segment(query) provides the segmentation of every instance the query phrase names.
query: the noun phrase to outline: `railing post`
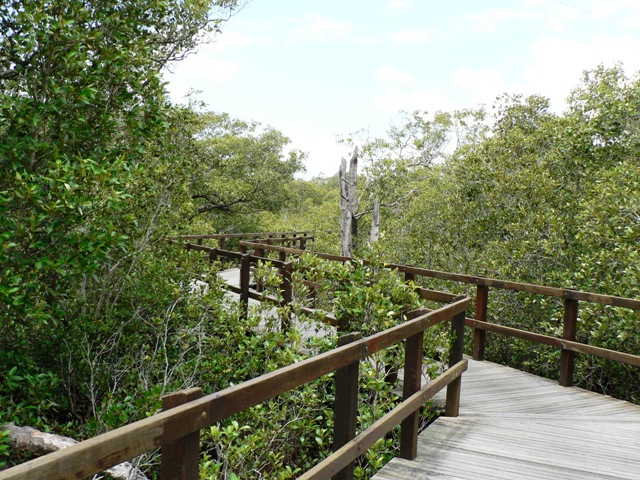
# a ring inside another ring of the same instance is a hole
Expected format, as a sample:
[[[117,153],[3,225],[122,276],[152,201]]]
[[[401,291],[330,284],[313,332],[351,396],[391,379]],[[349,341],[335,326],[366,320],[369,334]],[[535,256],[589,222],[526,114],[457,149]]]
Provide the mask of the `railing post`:
[[[199,444],[200,432],[198,431],[175,440],[161,445],[161,480],[198,480],[199,476]],[[162,407],[164,411],[174,408],[202,397],[202,392],[200,388],[191,388],[166,395],[162,397]]]
[[[451,332],[455,337],[455,341],[451,349],[449,357],[449,367],[451,367],[463,359],[464,347],[464,339],[465,311],[452,318],[451,322]],[[449,417],[457,417],[459,412],[460,395],[461,385],[461,378],[460,376],[447,386],[445,415]]]
[[[222,237],[218,240],[219,244],[219,248],[222,250],[225,250],[226,246],[226,237]]]
[[[358,405],[358,388],[359,360],[340,369],[336,370],[335,377],[334,431],[333,451],[336,451],[355,437]],[[353,462],[346,467],[333,477],[333,480],[352,480],[354,471],[354,464]],[[355,332],[343,335],[338,338],[338,347],[360,340],[361,336],[360,332]]]
[[[292,262],[287,262],[282,267],[281,293],[283,298],[282,302],[282,306],[290,305],[292,301],[292,274],[293,266]],[[281,324],[281,331],[284,332],[288,331],[290,324],[290,312],[288,312],[282,317]]]
[[[202,238],[198,238],[197,240],[197,244],[200,246],[204,245],[203,244],[203,240]]]
[[[286,252],[282,250],[280,251],[279,252],[279,260],[283,262],[287,261],[286,260]]]
[[[209,263],[212,264],[218,259],[218,254],[217,256],[218,249],[216,248],[214,248],[209,251]]]
[[[415,274],[408,272],[404,272],[404,276],[405,282],[414,281],[415,279]]]
[[[405,400],[418,391],[421,387],[422,367],[423,345],[423,333],[422,331],[406,339],[405,348],[404,382],[403,387],[403,399]],[[402,422],[401,433],[400,457],[405,459],[412,460],[416,458],[417,454],[417,443],[419,428],[420,411],[418,410],[410,415]]]
[[[256,291],[261,292],[263,292],[264,288],[263,281],[262,283],[261,278],[259,278],[256,274]],[[256,246],[255,251],[255,256],[257,257],[264,258],[265,254],[264,248]],[[256,262],[256,267],[257,265],[257,260]]]
[[[240,299],[242,311],[242,318],[247,319],[248,317],[249,294],[250,274],[250,270],[251,260],[249,254],[243,254],[242,256],[240,270],[240,287],[241,291],[240,295]]]
[[[475,319],[486,323],[487,320],[487,311],[489,287],[485,285],[477,285],[476,304],[476,312]],[[486,331],[475,327],[474,332],[473,360],[483,361],[485,356]]]
[[[563,326],[563,339],[575,341],[577,332],[578,306],[578,300],[566,298],[565,300]],[[561,354],[559,384],[566,387],[572,386],[573,382],[574,360],[575,355],[573,351],[562,349]]]

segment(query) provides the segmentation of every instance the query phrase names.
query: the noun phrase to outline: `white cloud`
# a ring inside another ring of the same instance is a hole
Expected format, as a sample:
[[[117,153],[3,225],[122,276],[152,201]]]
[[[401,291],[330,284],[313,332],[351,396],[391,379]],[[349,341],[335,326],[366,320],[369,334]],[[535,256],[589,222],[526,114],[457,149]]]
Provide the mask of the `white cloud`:
[[[408,85],[413,84],[415,80],[413,76],[409,73],[394,66],[390,65],[384,65],[377,70],[376,75],[376,80],[382,83],[392,84],[399,85]]]
[[[429,43],[433,41],[435,37],[434,32],[426,30],[407,30],[405,31],[388,33],[387,37],[391,42],[401,44],[405,44],[409,43],[414,44],[420,44]]]
[[[250,47],[259,44],[263,45],[272,43],[272,39],[268,38],[261,38],[259,43],[256,38],[246,34],[233,31],[224,31],[216,37],[212,48],[218,51],[241,47]]]
[[[306,167],[306,171],[303,177],[309,179],[322,174],[329,176],[336,174],[339,168],[341,157],[349,155],[345,148],[337,144],[335,138],[332,134],[316,129],[307,129],[297,124],[284,124],[279,128],[291,141],[290,148],[297,149],[310,153],[305,162]]]
[[[418,110],[426,110],[430,112],[434,112],[438,110],[451,110],[453,105],[439,93],[429,89],[421,88],[408,91],[395,87],[389,87],[381,94],[375,97],[375,104],[385,113],[395,114],[401,110],[411,111]]]
[[[183,101],[186,94],[192,89],[206,91],[211,88],[212,84],[219,85],[228,82],[236,77],[241,70],[241,66],[235,62],[211,59],[201,51],[201,54],[195,54],[186,61],[173,65],[172,72],[165,73],[165,79],[169,81],[167,88],[172,99],[177,102]]]
[[[451,78],[454,83],[466,90],[468,94],[468,98],[472,104],[492,104],[496,96],[510,90],[506,84],[502,74],[496,69],[488,69],[475,70],[465,67],[455,71],[451,74]]]
[[[467,30],[480,33],[497,33],[500,24],[508,21],[529,20],[537,19],[541,18],[541,13],[533,10],[518,10],[494,8],[466,15],[466,20],[469,25]]]
[[[403,10],[410,9],[414,7],[413,2],[408,0],[391,0],[388,5],[387,8],[394,10]]]
[[[324,41],[336,39],[343,39],[349,36],[353,29],[349,23],[336,20],[316,15],[310,15],[301,20],[294,29],[295,36],[307,41]]]
[[[529,49],[531,53],[532,59],[524,73],[525,79],[528,89],[531,93],[539,93],[551,98],[555,109],[559,109],[573,87],[577,85],[584,70],[592,69],[601,64],[611,66],[622,59],[626,59],[624,66],[627,71],[637,71],[640,67],[640,58],[637,54],[640,49],[640,40],[632,37],[604,35],[593,36],[589,42],[581,42],[556,36],[542,36],[530,45]]]
[[[626,27],[632,28],[638,30],[640,30],[640,15],[635,15],[637,16],[630,16],[625,18],[621,20],[621,24],[625,26]]]

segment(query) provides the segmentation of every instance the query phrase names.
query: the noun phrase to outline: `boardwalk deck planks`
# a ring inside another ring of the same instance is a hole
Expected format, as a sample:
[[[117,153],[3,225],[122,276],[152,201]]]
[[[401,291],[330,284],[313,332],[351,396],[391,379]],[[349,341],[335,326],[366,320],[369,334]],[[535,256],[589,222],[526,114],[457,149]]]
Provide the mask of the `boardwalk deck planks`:
[[[468,370],[462,378],[460,416],[456,418],[441,417],[420,435],[417,458],[413,461],[394,459],[375,476],[376,480],[433,479],[443,480],[464,479],[482,480],[487,479],[582,479],[640,479],[640,406],[573,387],[561,387],[555,382],[491,363],[470,361]]]

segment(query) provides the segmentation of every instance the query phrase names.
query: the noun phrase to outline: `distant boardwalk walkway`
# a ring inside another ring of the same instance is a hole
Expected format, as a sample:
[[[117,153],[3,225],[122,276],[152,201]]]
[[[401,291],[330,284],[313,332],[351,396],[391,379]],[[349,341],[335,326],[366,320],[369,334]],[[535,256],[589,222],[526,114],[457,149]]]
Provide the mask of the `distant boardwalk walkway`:
[[[380,480],[417,479],[451,480],[456,479],[581,479],[640,479],[640,406],[573,387],[561,387],[555,382],[491,363],[469,360],[469,370],[463,374],[460,414],[458,418],[441,417],[424,431],[419,438],[419,453],[415,460],[394,459],[373,478]]]

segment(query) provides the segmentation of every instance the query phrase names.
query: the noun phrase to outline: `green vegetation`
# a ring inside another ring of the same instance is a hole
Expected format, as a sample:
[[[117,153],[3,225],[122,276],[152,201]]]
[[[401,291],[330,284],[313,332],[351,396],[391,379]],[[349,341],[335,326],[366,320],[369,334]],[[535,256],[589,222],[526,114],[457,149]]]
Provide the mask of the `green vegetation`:
[[[304,153],[286,150],[290,140],[273,128],[208,110],[200,105],[170,105],[160,74],[166,63],[181,59],[240,6],[238,0],[89,0],[14,0],[0,6],[0,324],[0,423],[13,422],[83,439],[157,412],[162,394],[197,384],[210,393],[336,346],[335,335],[308,340],[297,327],[281,333],[277,318],[260,327],[261,310],[243,319],[236,305],[226,300],[214,268],[204,266],[200,257],[165,241],[176,234],[274,230],[320,230],[315,249],[339,253],[339,188],[337,176],[307,181],[293,178],[303,167]],[[492,109],[408,114],[382,138],[345,137],[344,142],[361,148],[360,212],[368,212],[377,198],[382,206],[380,241],[369,246],[362,222],[356,245],[358,255],[373,262],[328,263],[306,255],[296,261],[294,296],[301,301],[309,292],[302,278],[320,281],[317,306],[335,312],[342,329],[373,333],[402,321],[405,309],[419,305],[414,291],[381,265],[382,259],[418,266],[639,298],[640,144],[640,77],[626,75],[621,66],[588,72],[568,99],[566,112],[553,113],[545,97],[502,96]],[[333,386],[330,376],[258,406],[203,432],[202,478],[249,478],[254,471],[266,478],[292,478],[331,452]],[[579,341],[639,355],[640,323],[635,312],[585,305],[580,309]],[[501,323],[557,336],[562,320],[557,301],[492,292],[492,312]],[[397,368],[398,352],[393,350],[362,365],[359,428],[365,428],[398,400],[387,374]],[[637,369],[578,356],[576,378],[581,386],[640,402],[640,375]],[[551,376],[556,375],[557,352],[491,336],[487,357]],[[393,454],[394,437],[384,438],[358,462],[357,478],[366,478]],[[447,332],[437,329],[429,332],[424,344],[430,358],[440,358],[449,340]],[[190,294],[188,281],[198,278],[210,284],[208,293]],[[0,430],[0,468],[10,456],[6,434]],[[258,273],[272,289],[273,271],[265,265]],[[157,467],[152,456],[141,461],[151,476]],[[458,291],[459,286],[434,282],[429,286]],[[434,375],[443,366],[435,359],[427,366]],[[300,321],[321,327],[298,311]]]
[[[390,206],[381,212],[381,238],[377,246],[396,262],[447,271],[570,288],[638,299],[638,172],[637,161],[640,133],[637,111],[640,104],[640,76],[626,76],[621,66],[586,72],[581,83],[574,89],[562,114],[552,113],[547,99],[541,97],[501,96],[490,113],[483,110],[439,113],[431,117],[420,111],[406,116],[402,125],[391,129],[387,139],[363,139],[360,144],[367,160],[359,185],[363,185],[362,202],[371,202],[370,190],[385,195]],[[640,325],[636,312],[582,304],[579,319],[579,341],[635,354],[640,353]],[[556,336],[562,332],[562,311],[558,301],[493,291],[490,304],[496,322]],[[584,356],[577,357],[577,385],[634,401],[640,401],[639,370]],[[490,336],[487,358],[553,377],[557,374],[558,352],[513,339]],[[433,282],[429,285],[453,291],[461,287],[444,282]],[[368,234],[360,232],[359,244],[362,249]]]

